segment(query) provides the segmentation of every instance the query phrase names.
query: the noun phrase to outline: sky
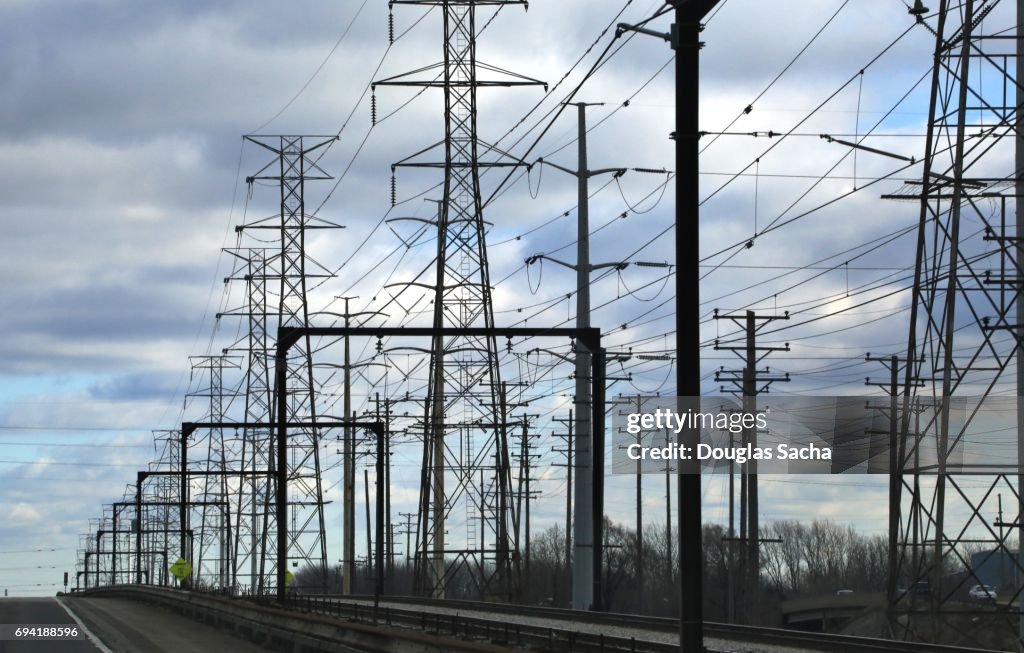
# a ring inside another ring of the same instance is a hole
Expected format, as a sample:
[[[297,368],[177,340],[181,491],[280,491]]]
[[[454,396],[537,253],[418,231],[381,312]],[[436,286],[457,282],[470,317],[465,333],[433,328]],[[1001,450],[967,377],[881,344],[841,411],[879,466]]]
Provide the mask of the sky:
[[[52,594],[104,503],[119,500],[138,470],[161,455],[152,433],[202,415],[201,378],[189,370],[189,358],[232,346],[242,323],[219,315],[240,305],[228,248],[241,244],[234,227],[274,214],[275,189],[244,181],[267,163],[267,153],[242,141],[245,134],[318,134],[339,136],[320,162],[335,180],[309,184],[307,203],[346,229],[318,232],[307,242],[312,258],[336,275],[310,292],[311,310],[341,313],[337,295],[359,295],[352,309],[380,311],[395,291],[384,285],[413,278],[433,254],[431,238],[408,221],[383,222],[384,217],[431,218],[438,172],[397,170],[395,208],[391,207],[391,165],[443,138],[441,94],[370,84],[439,60],[442,52],[439,12],[415,6],[394,8],[395,43],[388,45],[388,9],[384,1],[216,2],[130,0],[7,0],[0,7],[0,208],[5,227],[0,279],[0,563],[12,594]],[[909,17],[902,0],[724,1],[707,22],[701,59],[701,230],[704,393],[717,392],[712,371],[735,361],[712,345],[736,329],[708,318],[713,310],[793,311],[802,317],[764,342],[792,344],[765,363],[794,377],[779,393],[878,394],[863,379],[886,375],[880,366],[863,362],[864,353],[897,353],[906,344],[908,293],[903,292],[917,210],[914,204],[879,200],[921,169],[823,140],[821,134],[852,140],[919,160],[923,149],[933,36]],[[614,38],[614,23],[642,21],[661,5],[648,0],[537,0],[528,7],[505,7],[479,36],[479,60],[549,83],[547,88],[484,89],[478,99],[480,137],[531,164],[541,157],[569,168],[576,167],[576,117],[571,111],[555,116],[567,92],[581,86],[574,100],[605,104],[588,109],[590,168],[673,169],[674,76],[668,44],[646,36]],[[523,266],[531,254],[574,260],[576,181],[548,165],[512,174],[485,212],[497,323],[556,326],[574,317],[573,273],[550,262]],[[606,175],[591,179],[592,262],[672,262],[673,188],[667,173],[629,171],[618,180]],[[613,349],[663,356],[673,345],[672,283],[666,268],[632,267],[594,275],[592,319]],[[763,478],[761,519],[830,518],[870,533],[885,532],[884,479]],[[521,349],[512,364],[520,378],[543,378],[537,432],[535,531],[563,519],[565,475],[552,433],[570,406],[571,370]],[[673,393],[673,361],[632,359],[619,370],[609,396]],[[418,449],[412,441],[396,447],[393,513],[413,511]],[[331,559],[337,558],[338,455],[333,445],[324,449]],[[606,512],[632,526],[632,478],[611,478]],[[705,521],[724,521],[723,479],[705,481]],[[644,479],[644,505],[659,516],[665,503],[661,479]],[[506,172],[485,173],[481,185],[490,194]],[[610,46],[614,54],[580,85],[600,53]],[[406,292],[389,310],[414,306],[419,294]],[[650,24],[667,32],[667,17]],[[480,10],[482,24],[495,12]]]

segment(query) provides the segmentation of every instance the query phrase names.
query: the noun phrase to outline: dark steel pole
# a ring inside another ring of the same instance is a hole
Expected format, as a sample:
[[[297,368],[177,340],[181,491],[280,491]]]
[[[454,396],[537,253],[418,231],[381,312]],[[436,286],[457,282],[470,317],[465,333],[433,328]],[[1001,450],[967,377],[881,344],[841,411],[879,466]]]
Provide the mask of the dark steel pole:
[[[751,460],[745,465],[747,478],[746,488],[747,496],[747,539],[743,544],[747,548],[746,587],[744,592],[747,608],[745,617],[747,624],[754,624],[757,620],[755,613],[759,604],[757,598],[760,571],[759,548],[759,519],[757,461]],[[746,346],[743,385],[743,404],[746,415],[756,413],[757,377],[756,314],[749,309],[745,314]],[[757,428],[747,428],[744,434],[745,444],[757,449]]]
[[[898,429],[899,359],[894,354],[890,359],[889,458],[889,511],[887,563],[890,571],[887,578],[886,591],[888,615],[891,624],[895,617],[893,610],[896,600],[898,577],[892,571],[898,569],[898,547],[902,482],[900,474],[902,463],[902,456],[898,446]],[[912,356],[912,352],[907,353]]]
[[[112,523],[113,527],[112,540],[111,576],[111,581],[110,583],[112,586],[117,584],[117,559],[118,553],[117,549],[118,523],[118,507],[113,505],[112,514]]]
[[[179,452],[179,464],[180,468],[179,491],[180,504],[179,509],[180,543],[180,555],[187,563],[191,564],[191,557],[188,547],[189,543],[187,539],[188,526],[189,494],[187,467],[188,462],[187,453],[187,447],[188,433],[183,428],[180,435]],[[183,585],[190,577],[181,580],[178,585]]]
[[[375,535],[376,539],[375,546],[375,566],[374,618],[376,622],[380,598],[383,592],[384,582],[384,538],[385,464],[385,428],[379,421],[374,429],[376,438],[376,485],[375,510],[376,514]]]
[[[605,403],[606,361],[605,350],[599,346],[594,346],[591,351],[593,383],[592,400],[591,436],[593,445],[591,450],[592,472],[592,486],[593,588],[592,607],[593,611],[604,611],[604,605],[602,575],[603,560],[604,455],[605,441]]]
[[[135,499],[135,525],[134,525],[136,545],[135,557],[136,567],[136,584],[142,584],[142,484],[145,477],[144,471],[137,474],[137,479]]]
[[[700,21],[715,2],[676,1],[674,45],[676,50],[676,154],[677,158],[675,247],[676,253],[676,298],[677,395],[691,397],[700,396],[699,241],[699,71]],[[685,653],[703,652],[701,478],[699,474],[679,473],[677,481],[678,556],[680,575],[680,648]],[[682,432],[682,444],[696,450],[700,435],[698,430],[687,429]]]
[[[277,551],[277,585],[276,592],[278,602],[284,604],[286,599],[286,575],[288,558],[287,487],[288,470],[287,451],[287,351],[279,342],[275,364],[275,388],[277,404],[278,437],[277,435],[276,504]]]

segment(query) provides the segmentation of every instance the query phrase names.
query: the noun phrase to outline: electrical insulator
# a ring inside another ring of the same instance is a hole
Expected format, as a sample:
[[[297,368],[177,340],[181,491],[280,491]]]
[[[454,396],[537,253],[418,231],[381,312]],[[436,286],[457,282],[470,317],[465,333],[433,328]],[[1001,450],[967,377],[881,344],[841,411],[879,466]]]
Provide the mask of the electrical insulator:
[[[393,170],[392,172],[391,179],[391,190],[390,188],[391,196],[391,205],[393,208],[396,204],[396,198],[397,194],[396,185],[396,178]]]
[[[389,12],[388,23],[389,44],[394,44],[394,20],[393,13]]]
[[[371,96],[371,124],[376,126],[377,116],[377,106],[375,94],[374,92]]]

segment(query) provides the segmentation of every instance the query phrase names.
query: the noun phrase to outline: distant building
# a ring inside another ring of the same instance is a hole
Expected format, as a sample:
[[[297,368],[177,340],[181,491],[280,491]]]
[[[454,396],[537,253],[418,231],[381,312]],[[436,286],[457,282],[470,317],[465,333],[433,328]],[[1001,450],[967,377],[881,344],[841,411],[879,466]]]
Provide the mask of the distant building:
[[[1015,550],[998,549],[984,551],[972,554],[970,558],[971,569],[981,584],[989,585],[999,589],[1017,587],[1020,583],[1020,576],[1017,572],[1018,566],[1016,560],[1019,553]]]

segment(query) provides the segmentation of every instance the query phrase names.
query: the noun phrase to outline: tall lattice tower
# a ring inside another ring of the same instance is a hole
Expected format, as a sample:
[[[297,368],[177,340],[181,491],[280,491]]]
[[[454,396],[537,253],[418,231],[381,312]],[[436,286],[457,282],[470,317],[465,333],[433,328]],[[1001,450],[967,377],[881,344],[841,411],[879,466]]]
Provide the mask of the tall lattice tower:
[[[273,506],[276,495],[271,476],[276,463],[272,447],[272,429],[268,426],[245,426],[232,451],[231,460],[240,469],[257,472],[238,479],[232,489],[235,531],[233,555],[232,587],[244,587],[246,593],[261,594],[274,584],[276,565],[265,557],[268,533],[276,532]],[[267,283],[268,269],[266,248],[228,248],[228,253],[236,258],[230,281],[243,281],[245,290],[243,304],[222,314],[245,318],[248,328],[243,336],[225,351],[236,350],[245,352],[244,407],[244,422],[249,425],[271,424],[273,400],[270,378],[272,343],[267,331],[268,303]]]
[[[271,315],[276,318],[263,326],[272,335],[279,326],[292,327],[310,327],[307,297],[307,279],[324,277],[328,272],[306,253],[306,231],[319,228],[337,228],[341,226],[305,212],[305,182],[332,179],[318,164],[328,146],[337,140],[337,136],[246,136],[247,140],[271,152],[275,157],[247,180],[250,184],[258,180],[276,181],[280,191],[280,215],[252,222],[244,226],[245,230],[264,229],[280,234],[280,253],[265,260],[264,270],[268,293],[272,282],[279,287],[278,302]],[[319,590],[325,591],[328,571],[320,458],[320,429],[315,427],[290,428],[288,447],[288,560],[274,561],[272,565],[291,563],[291,567],[300,569],[303,565],[319,573]],[[316,423],[317,415],[311,344],[308,336],[291,348],[287,365],[287,381],[290,401],[285,419],[292,423]],[[261,557],[267,560],[265,527],[261,541]],[[256,413],[265,410],[263,406],[250,405]],[[271,401],[270,420],[276,417]],[[264,562],[260,578],[268,571]]]
[[[986,402],[999,395],[1020,395],[1024,369],[1017,359],[1024,319],[1020,249],[1024,244],[1019,201],[1022,163],[1020,103],[1024,95],[1017,86],[1021,65],[1017,6],[997,0],[942,1],[932,16],[919,0],[911,10],[936,36],[925,156],[921,181],[910,184],[888,198],[916,200],[920,208],[913,294],[897,456],[890,494],[891,531],[898,532],[897,545],[890,551],[889,611],[894,636],[965,645],[998,630],[1011,637],[1018,633],[1019,607],[996,611],[979,609],[969,619],[955,613],[973,609],[965,600],[968,587],[993,581],[981,577],[989,559],[1006,566],[1006,578],[1020,577],[1023,568],[1011,542],[1020,531],[1020,416],[1009,447],[1017,446],[1018,458],[1003,450],[996,464],[972,465],[968,448],[976,437]],[[1000,586],[1000,600],[1020,601],[1019,580]],[[1005,519],[1000,520],[999,494],[1015,498]]]
[[[507,427],[507,404],[502,394],[495,336],[442,338],[438,333],[431,342],[428,395],[425,405],[423,463],[415,561],[417,591],[442,597],[453,579],[467,573],[482,596],[516,593],[512,566],[517,557]],[[477,61],[477,8],[527,4],[517,0],[395,0],[389,5],[421,5],[441,8],[443,28],[443,61],[411,72],[377,81],[374,86],[436,87],[444,92],[445,139],[394,166],[444,169],[444,190],[437,223],[436,277],[433,287],[433,328],[494,327],[480,184],[480,170],[495,166],[521,165],[478,137],[477,91],[481,88],[544,84]],[[444,161],[422,162],[421,155],[443,149]],[[498,160],[483,161],[481,153],[498,156]],[[498,79],[480,79],[480,70]]]
[[[226,446],[223,428],[202,429],[191,445],[210,474],[201,479],[202,484],[199,526],[194,545],[196,557],[193,563],[196,582],[203,586],[213,588],[226,588],[231,584],[232,532],[229,505]],[[208,399],[208,405],[205,420],[213,423],[224,421],[225,401],[233,395],[224,389],[223,377],[225,369],[236,369],[240,367],[237,357],[222,355],[191,356],[192,373],[206,376],[206,385],[190,393],[188,397]]]

